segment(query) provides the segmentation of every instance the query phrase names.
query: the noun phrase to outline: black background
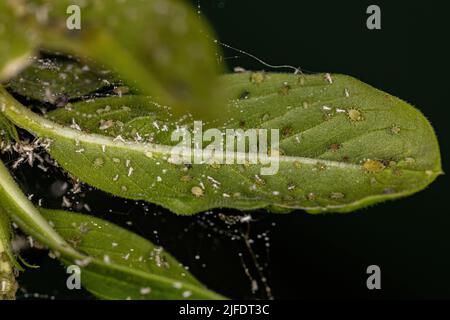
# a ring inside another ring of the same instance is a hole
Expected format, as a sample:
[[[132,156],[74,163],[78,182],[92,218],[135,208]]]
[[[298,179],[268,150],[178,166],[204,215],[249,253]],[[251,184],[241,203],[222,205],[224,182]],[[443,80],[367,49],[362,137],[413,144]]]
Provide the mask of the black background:
[[[444,171],[448,172],[449,136],[448,88],[450,76],[446,70],[449,28],[446,16],[449,12],[442,2],[434,1],[321,1],[201,0],[202,15],[212,24],[220,41],[249,52],[270,64],[289,64],[309,72],[327,72],[348,74],[407,101],[420,109],[433,124],[440,142]],[[450,298],[450,213],[446,201],[448,197],[448,177],[442,175],[427,189],[411,197],[382,204],[346,215],[330,214],[313,216],[300,211],[287,215],[269,215],[263,211],[252,213],[255,220],[251,227],[251,235],[255,238],[254,251],[261,256],[260,262],[269,264],[264,269],[275,297],[280,299],[313,298]],[[240,241],[233,241],[220,233],[227,228],[211,215],[196,217],[178,217],[162,209],[149,205],[150,214],[144,215],[142,203],[135,204],[109,197],[97,191],[87,193],[85,201],[90,204],[94,212],[106,212],[100,215],[114,221],[165,247],[190,268],[192,272],[210,288],[231,298],[260,298],[261,294],[251,294],[249,282],[243,270],[238,253],[242,251],[245,261],[250,261],[248,252]],[[65,270],[56,262],[30,251],[25,258],[41,265],[41,269],[28,271],[19,278],[27,292],[53,295],[57,298],[90,297],[88,293],[70,292],[65,288]],[[42,179],[37,177],[42,172],[23,169],[16,174],[24,188],[39,189],[38,197],[48,195],[50,186],[58,177],[57,173]],[[250,70],[271,70],[258,62],[223,47],[223,55],[230,68],[240,66]],[[370,31],[366,27],[366,7],[371,4],[379,4],[382,14],[382,29]],[[370,291],[366,287],[366,267],[373,264],[379,265],[382,273],[381,290]],[[255,237],[265,231],[270,233],[270,255],[266,257],[265,242]],[[47,204],[56,206],[61,200],[48,198]],[[215,227],[204,227],[202,222],[214,223]],[[124,221],[133,221],[133,226],[126,225]]]

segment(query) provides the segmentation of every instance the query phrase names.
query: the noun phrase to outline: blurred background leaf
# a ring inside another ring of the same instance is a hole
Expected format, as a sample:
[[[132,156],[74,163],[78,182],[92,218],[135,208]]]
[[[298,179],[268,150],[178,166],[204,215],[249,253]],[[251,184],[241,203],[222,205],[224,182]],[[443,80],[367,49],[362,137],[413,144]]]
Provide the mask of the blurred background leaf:
[[[73,0],[52,1],[48,0],[30,0],[11,3],[16,12],[22,13],[22,21],[40,33],[40,47],[52,51],[61,51],[79,56],[84,58],[88,57],[116,71],[125,81],[140,88],[144,94],[151,95],[158,103],[170,105],[175,113],[184,113],[188,110],[199,118],[209,118],[220,115],[220,93],[216,77],[221,68],[216,60],[216,49],[210,29],[190,7],[181,1],[171,0],[127,1]],[[68,30],[66,23],[68,17],[67,8],[71,5],[78,5],[81,9],[81,30]]]
[[[80,98],[103,88],[119,82],[119,81],[111,71],[96,67],[90,64],[82,63],[76,60],[60,56],[31,57],[31,65],[15,77],[7,84],[7,88],[18,94],[27,98],[36,100],[40,102],[49,103],[59,107],[63,106],[73,99]]]
[[[15,12],[7,4],[8,1],[2,0],[0,3],[0,83],[12,77],[28,64],[28,56],[33,52],[35,40],[35,37],[19,22]]]

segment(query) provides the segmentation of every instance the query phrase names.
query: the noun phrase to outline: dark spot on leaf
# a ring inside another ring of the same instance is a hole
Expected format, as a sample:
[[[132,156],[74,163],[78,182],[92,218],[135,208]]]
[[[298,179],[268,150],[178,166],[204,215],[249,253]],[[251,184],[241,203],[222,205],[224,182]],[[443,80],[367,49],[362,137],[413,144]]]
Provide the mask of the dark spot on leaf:
[[[292,135],[293,131],[293,128],[291,126],[287,126],[283,128],[282,131],[282,135],[283,137],[287,137],[291,135]]]
[[[330,145],[329,148],[330,151],[334,152],[338,151],[341,147],[341,144],[337,143],[334,143]]]
[[[241,92],[238,98],[240,99],[238,100],[244,100],[249,98],[250,94],[251,93],[247,90],[243,90],[245,91]]]
[[[67,242],[72,245],[72,246],[76,248],[76,246],[77,248],[82,241],[82,238],[78,236],[74,236],[72,237],[67,239]]]
[[[69,96],[66,94],[64,94],[60,96],[55,100],[55,103],[56,107],[63,107],[67,105],[69,101]]]
[[[318,162],[317,164],[316,162],[315,168],[319,171],[323,171],[328,167],[323,163]]]

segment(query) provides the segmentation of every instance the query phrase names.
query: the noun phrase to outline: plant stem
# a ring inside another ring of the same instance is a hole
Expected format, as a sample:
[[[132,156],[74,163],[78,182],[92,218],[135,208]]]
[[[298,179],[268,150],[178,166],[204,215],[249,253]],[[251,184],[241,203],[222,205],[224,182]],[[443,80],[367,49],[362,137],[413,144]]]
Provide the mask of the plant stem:
[[[14,258],[11,253],[10,247],[11,233],[10,226],[10,222],[8,218],[0,207],[0,300],[11,300],[15,299],[15,294],[18,286],[17,285],[14,274]]]
[[[4,210],[17,225],[26,233],[34,237],[39,241],[49,247],[53,250],[63,252],[71,256],[75,255],[78,257],[82,256],[69,246],[65,240],[54,230],[22,192],[17,184],[13,179],[8,170],[2,162],[0,162],[0,202]]]

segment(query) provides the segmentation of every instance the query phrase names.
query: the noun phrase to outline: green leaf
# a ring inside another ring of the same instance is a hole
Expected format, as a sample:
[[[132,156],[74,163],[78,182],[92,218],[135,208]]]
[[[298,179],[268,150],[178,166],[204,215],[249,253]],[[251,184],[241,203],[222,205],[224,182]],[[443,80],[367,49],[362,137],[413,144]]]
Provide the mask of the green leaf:
[[[5,211],[21,228],[26,233],[34,237],[43,244],[48,246],[66,265],[78,264],[81,268],[81,283],[90,291],[100,298],[109,299],[224,299],[223,297],[208,290],[201,284],[173,258],[161,248],[155,246],[146,240],[128,231],[100,219],[80,214],[58,211],[41,209],[44,218],[20,190],[3,164],[0,162],[0,202]],[[55,230],[49,225],[54,225]]]
[[[0,82],[6,81],[14,76],[28,64],[28,56],[33,53],[35,39],[33,33],[26,29],[17,19],[15,12],[7,5],[6,1],[1,1],[0,4]]]
[[[18,141],[19,139],[17,131],[14,125],[2,114],[0,114],[0,142],[4,142],[9,143],[13,141]]]
[[[15,299],[15,294],[18,286],[17,285],[14,274],[14,266],[17,264],[12,253],[10,244],[12,235],[10,227],[10,222],[8,216],[4,213],[2,208],[0,206],[0,300],[11,300]]]
[[[126,82],[141,89],[143,93],[153,96],[159,103],[171,105],[174,111],[181,113],[188,109],[199,116],[217,115],[215,107],[219,104],[217,82],[216,78],[219,67],[215,57],[216,50],[209,28],[188,5],[180,1],[172,0],[150,0],[146,1],[132,0],[127,1],[79,0],[27,0],[26,2],[29,15],[23,21],[29,23],[42,11],[46,11],[46,18],[35,22],[32,26],[40,33],[40,47],[50,51],[61,51],[81,57],[88,57],[118,72]],[[67,12],[68,6],[78,5],[81,9],[81,30],[68,30],[66,23],[70,16]],[[14,8],[21,7],[20,3],[11,2]]]
[[[51,222],[57,232],[77,249],[95,259],[95,263],[102,266],[87,267],[82,269],[81,277],[83,286],[99,297],[106,299],[215,299],[222,297],[205,289],[203,285],[190,274],[186,269],[161,247],[155,246],[147,240],[128,231],[103,220],[91,216],[61,211],[41,210],[42,214]],[[120,268],[120,272],[113,269]]]
[[[85,64],[75,60],[61,57],[52,57],[44,58],[32,57],[33,64],[26,69],[8,83],[7,87],[17,94],[43,102],[50,103],[62,106],[72,99],[80,98],[84,96],[99,90],[104,87],[109,85],[116,80],[114,76],[110,71],[98,69],[91,65]]]
[[[268,207],[278,212],[282,209],[303,209],[311,213],[326,212],[347,212],[382,201],[407,196],[423,189],[442,173],[438,143],[431,126],[418,110],[404,102],[348,76],[334,75],[250,74],[225,75],[222,80],[231,99],[227,109],[221,111],[229,119],[227,123],[210,123],[204,127],[231,128],[267,128],[280,130],[280,160],[278,173],[270,176],[260,176],[261,165],[217,165],[195,164],[191,166],[176,165],[170,162],[170,135],[174,126],[188,124],[190,120],[166,119],[170,113],[143,97],[129,97],[100,99],[90,102],[75,104],[71,110],[59,110],[48,115],[61,125],[33,114],[5,94],[0,99],[6,105],[5,114],[18,125],[38,135],[53,140],[50,152],[60,165],[76,177],[98,188],[119,196],[132,199],[141,199],[158,204],[180,214],[191,214],[217,207],[226,207],[244,210]]]

